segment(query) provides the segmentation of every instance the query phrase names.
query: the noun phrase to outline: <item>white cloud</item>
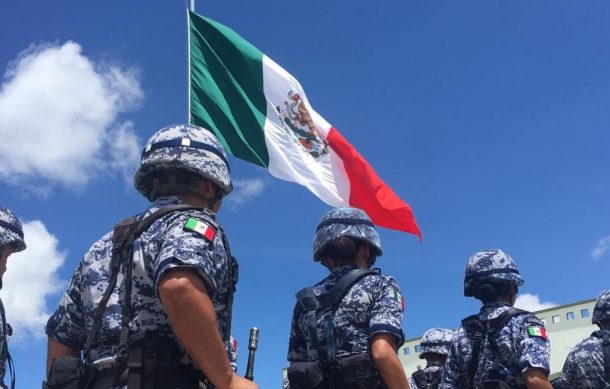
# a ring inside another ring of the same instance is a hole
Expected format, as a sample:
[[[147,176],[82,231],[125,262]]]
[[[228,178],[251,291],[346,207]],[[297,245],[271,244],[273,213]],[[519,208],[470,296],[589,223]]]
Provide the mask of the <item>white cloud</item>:
[[[13,254],[8,258],[7,270],[3,278],[3,287],[0,294],[5,307],[7,320],[14,330],[12,341],[19,342],[32,337],[45,338],[44,328],[50,313],[46,303],[46,297],[65,288],[66,283],[60,280],[57,271],[66,259],[66,253],[59,250],[57,238],[48,232],[44,224],[39,221],[31,221],[23,224],[24,233],[28,247],[25,251]]]
[[[610,235],[609,235],[600,239],[597,244],[590,252],[590,256],[596,261],[597,261],[610,252]]]
[[[133,182],[133,175],[139,163],[141,150],[139,144],[138,139],[133,130],[133,123],[129,121],[110,131],[110,135],[114,139],[115,145],[109,149],[110,158],[110,165],[111,169],[120,173],[129,185]]]
[[[78,43],[68,42],[62,45],[56,44],[33,46],[21,53],[16,60],[9,64],[0,91],[0,178],[10,184],[31,187],[51,187],[59,185],[81,190],[98,172],[110,173],[131,174],[132,164],[138,153],[137,140],[132,123],[118,120],[121,114],[137,106],[143,99],[138,72],[133,69],[112,63],[96,62],[83,55]]]
[[[237,180],[233,182],[234,190],[227,198],[227,202],[235,206],[237,206],[245,202],[250,200],[259,195],[263,192],[265,185],[264,181],[261,179],[245,179],[243,180]]]
[[[550,308],[557,306],[557,304],[550,302],[541,302],[539,296],[533,294],[525,293],[518,295],[515,303],[515,307],[526,310],[531,312],[545,309]]]

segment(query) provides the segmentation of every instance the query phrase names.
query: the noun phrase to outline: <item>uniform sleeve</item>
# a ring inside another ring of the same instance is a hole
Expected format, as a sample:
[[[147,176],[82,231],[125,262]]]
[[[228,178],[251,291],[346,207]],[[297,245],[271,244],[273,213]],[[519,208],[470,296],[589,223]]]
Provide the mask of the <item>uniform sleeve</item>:
[[[58,306],[54,313],[49,317],[46,327],[46,334],[51,338],[64,345],[76,350],[81,350],[86,340],[83,315],[81,295],[81,288],[82,270],[85,262],[81,262],[73,276],[67,290],[62,297]]]
[[[229,362],[234,371],[237,371],[238,354],[237,346],[237,342],[233,335],[230,335],[230,338],[226,348],[227,348],[227,353],[229,357]]]
[[[441,381],[440,388],[445,389],[451,389],[458,388],[458,384],[460,375],[459,352],[459,331],[453,338],[451,346],[445,364]]]
[[[519,351],[519,364],[522,373],[535,368],[543,370],[548,377],[550,370],[549,362],[550,356],[550,346],[543,323],[533,315],[527,317],[521,326],[520,330],[519,343],[517,346]]]
[[[307,346],[306,339],[304,335],[299,327],[298,322],[303,312],[298,304],[294,307],[291,325],[289,344],[287,360],[292,362],[307,361]]]
[[[372,307],[371,318],[369,325],[371,339],[375,334],[386,333],[392,334],[396,337],[399,348],[404,342],[404,333],[401,324],[404,308],[404,300],[402,294],[398,285],[393,277],[384,277],[381,286],[381,291]]]
[[[202,279],[210,295],[214,294],[218,286],[216,281],[218,270],[216,264],[220,255],[225,253],[220,233],[212,224],[199,215],[191,216],[187,214],[182,214],[177,217],[171,218],[155,262],[154,276],[153,280],[157,296],[159,283],[170,269],[190,269],[196,272]],[[192,230],[190,226],[195,226],[196,231]]]

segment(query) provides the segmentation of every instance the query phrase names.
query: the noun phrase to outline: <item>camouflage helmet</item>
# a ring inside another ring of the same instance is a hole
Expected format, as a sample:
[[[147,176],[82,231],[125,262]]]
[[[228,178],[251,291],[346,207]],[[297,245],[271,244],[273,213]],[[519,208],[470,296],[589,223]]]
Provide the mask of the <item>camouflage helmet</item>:
[[[4,207],[0,207],[0,247],[7,245],[11,245],[16,253],[17,252],[25,250],[26,246],[24,239],[24,234],[22,226],[19,220],[12,211]]]
[[[424,359],[427,354],[431,354],[433,353],[448,356],[454,333],[452,330],[441,328],[432,328],[425,332],[422,337],[420,345],[421,347],[421,351],[419,357],[420,359]]]
[[[326,212],[322,218],[317,228],[313,244],[313,256],[315,261],[320,261],[324,258],[319,257],[328,243],[340,237],[348,237],[360,240],[369,244],[372,248],[375,255],[382,256],[382,249],[380,237],[366,212],[358,208],[346,207],[340,207]]]
[[[464,295],[468,297],[473,296],[477,286],[487,282],[498,283],[516,286],[520,286],[525,283],[519,272],[515,263],[511,257],[502,250],[494,249],[477,252],[469,258],[466,266],[464,282]]]
[[[610,290],[606,290],[601,292],[597,299],[594,309],[592,317],[592,324],[599,324],[600,321],[610,319]]]
[[[153,179],[159,172],[168,171],[180,171],[189,172],[201,177],[208,179],[218,185],[222,195],[226,195],[232,191],[232,184],[230,176],[230,169],[225,150],[218,140],[209,130],[193,125],[173,125],[161,129],[149,139],[143,151],[140,166],[135,175],[134,180],[136,189],[152,202],[156,197]]]

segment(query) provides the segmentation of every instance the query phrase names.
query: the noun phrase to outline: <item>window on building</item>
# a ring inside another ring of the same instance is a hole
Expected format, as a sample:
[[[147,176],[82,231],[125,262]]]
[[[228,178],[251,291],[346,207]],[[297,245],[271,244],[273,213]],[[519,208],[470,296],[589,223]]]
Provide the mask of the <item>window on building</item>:
[[[421,345],[415,345],[415,352],[419,353],[420,351],[421,353]]]
[[[545,327],[547,324],[547,322],[545,318],[542,318],[541,320],[543,323]]]
[[[581,310],[581,315],[584,319],[585,318],[590,316],[590,312],[588,308],[586,308]]]
[[[552,320],[554,324],[560,323],[561,319],[560,321],[560,316],[558,315],[556,315],[552,317]]]
[[[566,316],[567,321],[571,321],[575,319],[575,315],[574,312],[568,312],[567,311]]]
[[[403,352],[404,355],[409,355],[410,353],[410,349],[407,345],[407,347],[404,347]]]

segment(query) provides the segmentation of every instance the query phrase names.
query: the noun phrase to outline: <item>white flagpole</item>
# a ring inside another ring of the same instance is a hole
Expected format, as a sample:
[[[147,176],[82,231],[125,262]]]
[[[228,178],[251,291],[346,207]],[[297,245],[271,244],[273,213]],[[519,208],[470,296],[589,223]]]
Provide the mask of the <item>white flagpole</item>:
[[[190,94],[191,92],[191,83],[190,54],[190,31],[189,12],[187,11],[195,12],[195,0],[189,0],[189,6],[187,9],[186,15],[187,45],[187,75],[188,73],[187,82],[187,108],[188,106],[187,118],[188,124],[191,124],[191,98]]]

